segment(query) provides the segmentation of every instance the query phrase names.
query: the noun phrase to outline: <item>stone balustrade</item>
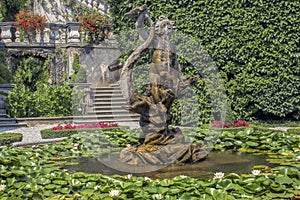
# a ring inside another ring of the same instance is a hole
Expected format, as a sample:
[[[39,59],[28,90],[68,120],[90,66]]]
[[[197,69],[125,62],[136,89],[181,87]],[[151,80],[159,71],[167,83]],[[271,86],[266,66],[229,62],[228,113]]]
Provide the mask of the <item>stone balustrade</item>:
[[[41,31],[35,32],[22,33],[14,28],[15,22],[0,22],[0,43],[4,43],[5,45],[10,44],[37,44],[41,45],[56,44],[76,44],[85,43],[96,42],[96,39],[91,35],[89,33],[80,31],[81,24],[77,22],[71,22],[66,24],[56,23],[47,23],[45,30]],[[106,40],[111,33],[110,25],[106,25],[104,29],[107,36],[105,39]]]

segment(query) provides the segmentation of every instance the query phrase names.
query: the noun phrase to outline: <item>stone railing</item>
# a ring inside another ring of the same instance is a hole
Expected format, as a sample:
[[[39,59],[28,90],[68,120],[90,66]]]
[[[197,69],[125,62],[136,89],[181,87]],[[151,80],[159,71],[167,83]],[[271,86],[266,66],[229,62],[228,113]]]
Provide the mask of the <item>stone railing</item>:
[[[96,42],[95,38],[90,38],[94,36],[89,35],[89,33],[80,31],[81,24],[77,22],[71,22],[66,24],[54,23],[48,23],[44,31],[40,31],[35,33],[31,32],[26,33],[22,34],[14,28],[15,22],[0,22],[0,43],[4,43],[5,45],[10,44],[37,44],[41,45],[54,44],[62,44],[81,43]],[[108,36],[112,33],[109,25],[103,27],[106,34],[106,38],[104,40],[108,39]]]

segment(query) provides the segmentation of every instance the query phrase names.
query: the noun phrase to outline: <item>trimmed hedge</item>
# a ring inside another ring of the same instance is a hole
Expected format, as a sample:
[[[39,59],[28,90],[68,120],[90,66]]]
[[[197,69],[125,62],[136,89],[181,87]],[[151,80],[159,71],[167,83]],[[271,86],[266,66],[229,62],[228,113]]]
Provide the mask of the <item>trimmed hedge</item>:
[[[234,119],[281,119],[286,118],[295,120],[300,118],[300,90],[299,77],[300,73],[299,54],[300,50],[299,41],[300,33],[296,24],[300,24],[300,1],[291,1],[269,0],[264,1],[256,0],[251,1],[237,0],[202,1],[174,0],[169,1],[145,0],[130,1],[108,0],[115,30],[118,33],[126,32],[130,29],[134,29],[134,21],[126,19],[123,14],[140,5],[147,4],[150,8],[150,14],[152,19],[156,20],[160,15],[164,15],[175,21],[175,25],[179,32],[195,37],[208,52],[217,67],[225,82],[226,91]],[[206,89],[199,86],[199,97],[203,105],[209,101]],[[182,68],[187,76],[196,72],[183,62]],[[186,49],[186,54],[192,55],[196,49]]]
[[[128,129],[128,127],[124,126],[120,127],[106,128],[89,128],[73,129],[55,130],[49,129],[45,129],[40,131],[41,133],[41,137],[44,139],[50,139],[57,138],[68,137],[72,135],[80,133],[80,132],[93,133],[96,131],[94,130],[111,131],[116,131],[121,129]]]
[[[22,141],[23,135],[20,133],[1,133],[0,136],[0,146],[7,145],[15,142],[19,142]]]

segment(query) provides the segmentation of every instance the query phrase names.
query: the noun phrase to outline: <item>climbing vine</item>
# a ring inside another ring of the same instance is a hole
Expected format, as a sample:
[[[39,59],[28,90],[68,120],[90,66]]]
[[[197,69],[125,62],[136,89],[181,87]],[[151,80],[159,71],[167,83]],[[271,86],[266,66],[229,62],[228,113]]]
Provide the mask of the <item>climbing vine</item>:
[[[134,22],[127,19],[123,14],[138,6],[146,3],[150,8],[150,14],[153,19],[157,19],[162,14],[175,21],[177,30],[192,37],[196,37],[203,48],[207,51],[217,68],[224,81],[228,102],[230,106],[228,110],[232,110],[232,114],[235,118],[256,119],[272,118],[277,119],[300,119],[300,90],[299,79],[300,75],[299,54],[300,50],[299,39],[300,32],[295,24],[300,24],[300,18],[298,14],[300,10],[300,1],[284,1],[274,0],[260,1],[256,0],[252,1],[238,0],[204,1],[173,0],[166,2],[148,0],[144,1],[138,0],[134,2],[127,0],[123,1],[107,0],[111,7],[112,23],[117,33],[121,33],[129,29],[134,29]],[[194,72],[186,71],[187,76]],[[186,67],[183,62],[182,68]],[[201,88],[198,92],[202,94]]]

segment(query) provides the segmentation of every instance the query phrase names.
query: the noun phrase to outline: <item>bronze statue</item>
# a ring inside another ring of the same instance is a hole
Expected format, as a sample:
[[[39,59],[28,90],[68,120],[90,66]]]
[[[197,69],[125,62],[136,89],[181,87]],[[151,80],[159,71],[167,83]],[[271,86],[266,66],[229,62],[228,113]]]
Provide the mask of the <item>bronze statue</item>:
[[[140,38],[145,42],[133,52],[125,62],[121,71],[121,79],[129,80],[128,86],[127,90],[132,92],[128,97],[130,105],[128,109],[133,112],[140,114],[140,125],[143,132],[139,139],[140,145],[136,146],[128,147],[122,150],[120,156],[121,161],[128,164],[139,165],[148,164],[159,165],[177,163],[196,162],[206,158],[207,154],[206,148],[203,144],[186,142],[184,136],[179,128],[169,128],[173,118],[170,113],[172,103],[180,96],[180,92],[186,87],[190,85],[196,79],[184,79],[180,73],[180,69],[175,52],[175,48],[170,43],[170,37],[175,28],[174,23],[164,16],[160,16],[156,23],[152,22],[148,12],[148,6],[144,5],[127,12],[125,16],[136,19],[136,27]],[[142,94],[134,91],[131,82],[131,72],[137,59],[145,52],[152,48],[152,62],[150,68],[150,84],[146,91]],[[149,34],[144,27],[145,20],[150,24]]]

